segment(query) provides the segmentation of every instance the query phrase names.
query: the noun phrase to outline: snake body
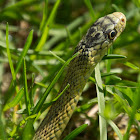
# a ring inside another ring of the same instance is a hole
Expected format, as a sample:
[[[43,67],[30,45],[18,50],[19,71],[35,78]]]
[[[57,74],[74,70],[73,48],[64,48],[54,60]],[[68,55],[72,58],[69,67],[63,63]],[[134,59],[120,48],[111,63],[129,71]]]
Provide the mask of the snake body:
[[[81,95],[83,89],[85,85],[93,71],[97,63],[100,61],[107,51],[107,50],[121,33],[124,30],[126,22],[126,18],[125,18],[124,14],[123,14],[119,12],[116,12],[100,18],[89,28],[89,29],[86,34],[82,39],[77,46],[75,50],[75,53],[79,52],[78,56],[75,57],[69,64],[67,73],[62,86],[60,90],[60,92],[66,87],[69,82],[70,86],[63,94],[51,107],[48,113],[37,130],[33,139],[36,140],[58,140],[70,119]]]

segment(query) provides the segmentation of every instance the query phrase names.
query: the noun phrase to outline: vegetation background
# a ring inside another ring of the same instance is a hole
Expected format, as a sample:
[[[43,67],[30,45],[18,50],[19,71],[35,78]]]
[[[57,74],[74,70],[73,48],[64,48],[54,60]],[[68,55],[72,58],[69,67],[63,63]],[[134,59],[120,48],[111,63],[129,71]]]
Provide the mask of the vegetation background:
[[[67,68],[63,68],[68,64],[64,61],[69,61],[77,44],[96,19],[116,11],[122,12],[126,15],[127,21],[126,29],[113,45],[108,52],[108,58],[107,56],[100,62],[100,68],[106,105],[104,113],[100,114],[106,119],[108,125],[107,129],[108,139],[112,140],[118,138],[127,140],[140,139],[140,94],[140,24],[140,0],[55,0],[0,0],[0,125],[0,139],[4,140],[9,139],[31,139],[34,132],[33,125],[36,130],[39,125],[41,119],[42,120],[47,112],[44,110],[56,101],[59,96],[56,96],[59,90]],[[98,111],[94,74],[94,72],[88,82],[79,101],[78,106],[62,137],[68,136],[64,139],[86,140],[97,139],[102,138],[99,132]],[[68,135],[72,130],[82,125],[79,130],[76,129],[75,133]],[[83,125],[85,122],[89,124],[89,126]],[[112,53],[115,55],[110,55]]]

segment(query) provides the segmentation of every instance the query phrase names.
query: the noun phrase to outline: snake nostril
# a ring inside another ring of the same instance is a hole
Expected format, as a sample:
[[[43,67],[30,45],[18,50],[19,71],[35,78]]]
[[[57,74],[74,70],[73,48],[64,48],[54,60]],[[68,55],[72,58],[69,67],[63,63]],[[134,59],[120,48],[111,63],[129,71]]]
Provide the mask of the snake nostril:
[[[125,22],[124,18],[122,18],[121,21],[124,22]]]

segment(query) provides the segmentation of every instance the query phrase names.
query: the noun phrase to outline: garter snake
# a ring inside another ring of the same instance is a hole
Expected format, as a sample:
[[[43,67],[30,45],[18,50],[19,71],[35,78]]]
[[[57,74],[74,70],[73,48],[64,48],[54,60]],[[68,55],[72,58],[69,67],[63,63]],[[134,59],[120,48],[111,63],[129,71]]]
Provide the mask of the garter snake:
[[[126,20],[125,15],[119,12],[115,12],[113,13],[108,15],[100,18],[89,28],[86,34],[82,39],[77,46],[74,53],[79,52],[78,56],[75,57],[69,64],[67,73],[62,86],[60,90],[60,92],[61,92],[69,82],[70,86],[65,92],[51,107],[48,113],[37,130],[33,139],[36,140],[58,140],[70,119],[76,106],[83,89],[86,83],[93,71],[96,65],[102,58],[106,53],[108,49],[121,33],[124,29],[126,24]]]

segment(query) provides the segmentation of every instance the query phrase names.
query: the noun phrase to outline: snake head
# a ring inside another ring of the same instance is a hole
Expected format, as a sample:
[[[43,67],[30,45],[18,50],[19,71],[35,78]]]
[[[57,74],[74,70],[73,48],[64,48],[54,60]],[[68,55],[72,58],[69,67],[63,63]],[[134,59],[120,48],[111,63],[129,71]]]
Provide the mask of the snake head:
[[[115,41],[120,34],[122,33],[125,28],[126,24],[126,18],[124,14],[120,12],[114,12],[114,13],[107,16],[107,18],[110,18],[111,19],[113,24],[114,24],[114,29],[112,28],[108,34],[108,38],[111,40]]]
[[[85,42],[85,44],[87,44],[89,48],[95,48],[96,50],[98,49],[102,49],[106,47],[109,47],[117,38],[122,32],[125,28],[126,24],[126,18],[124,14],[120,12],[115,12],[113,13],[108,15],[100,18],[94,23],[88,31],[86,35],[84,40]]]

